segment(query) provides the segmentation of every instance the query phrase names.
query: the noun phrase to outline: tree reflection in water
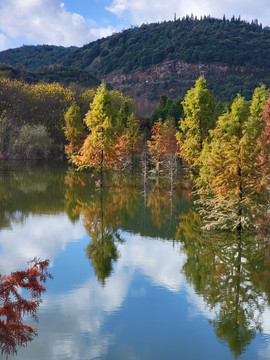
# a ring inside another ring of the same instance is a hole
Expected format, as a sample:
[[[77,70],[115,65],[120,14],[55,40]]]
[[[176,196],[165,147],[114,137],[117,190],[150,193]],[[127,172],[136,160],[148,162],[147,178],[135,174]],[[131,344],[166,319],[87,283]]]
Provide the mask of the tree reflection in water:
[[[89,178],[89,174],[78,174],[71,171],[66,178],[66,184],[70,187],[66,193],[67,207],[71,217],[82,215],[84,226],[91,240],[86,249],[87,257],[91,260],[91,264],[100,283],[104,286],[106,280],[110,275],[112,271],[112,262],[118,260],[119,254],[116,244],[124,241],[119,232],[119,228],[122,222],[133,216],[134,212],[138,206],[139,200],[139,190],[137,186],[135,177],[132,172],[124,174],[116,172],[107,173],[102,187],[95,185],[95,178]]]
[[[66,176],[65,182],[67,186],[65,197],[66,211],[70,218],[74,221],[82,214],[84,226],[91,240],[86,249],[86,253],[95,271],[97,277],[101,284],[105,286],[105,281],[111,274],[113,261],[117,261],[119,257],[119,253],[117,249],[117,244],[124,241],[118,229],[132,219],[135,213],[139,209],[140,205],[145,206],[144,211],[148,208],[150,209],[153,222],[155,226],[159,228],[167,221],[169,227],[175,214],[176,203],[180,195],[181,189],[180,185],[175,186],[174,179],[160,178],[154,184],[151,189],[150,186],[147,194],[140,173],[131,169],[132,170],[108,172],[104,173],[103,186],[98,186],[97,177],[89,175],[89,173],[80,173],[70,170]],[[147,195],[147,201],[145,204],[144,197]]]
[[[29,268],[26,270],[14,272],[9,275],[0,275],[0,347],[1,355],[5,355],[7,360],[9,355],[13,355],[17,353],[17,346],[25,346],[38,334],[35,328],[27,324],[23,323],[23,316],[27,315],[37,320],[36,312],[41,301],[41,296],[46,290],[45,286],[41,283],[45,283],[46,279],[52,276],[46,271],[49,264],[48,260],[42,261],[35,258],[29,264]],[[21,292],[23,290],[27,290],[29,294],[28,298],[24,297]]]
[[[255,231],[241,229],[236,231],[220,230],[214,228],[205,231],[203,218],[194,210],[190,210],[181,216],[175,238],[182,240],[182,247],[187,255],[187,261],[182,269],[187,279],[194,287],[196,292],[202,295],[207,305],[216,312],[216,318],[211,322],[218,337],[222,342],[226,342],[234,355],[238,357],[244,352],[246,347],[255,336],[256,331],[261,331],[261,316],[266,306],[269,302],[270,288],[270,269],[269,264],[270,238],[262,218],[256,217]],[[264,224],[264,228],[259,227],[260,223]]]

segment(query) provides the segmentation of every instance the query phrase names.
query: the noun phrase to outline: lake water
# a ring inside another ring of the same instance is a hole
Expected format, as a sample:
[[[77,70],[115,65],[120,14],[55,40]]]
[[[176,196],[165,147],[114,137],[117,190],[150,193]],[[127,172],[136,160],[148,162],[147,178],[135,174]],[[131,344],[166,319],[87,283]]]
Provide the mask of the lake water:
[[[148,359],[181,359],[185,360],[234,359],[270,359],[270,245],[265,234],[248,234],[218,233],[201,234],[198,216],[190,209],[188,183],[180,172],[174,182],[173,191],[169,179],[144,182],[141,173],[113,173],[105,176],[103,189],[99,187],[97,178],[88,174],[80,174],[68,169],[65,163],[39,164],[0,162],[0,273],[5,274],[25,268],[28,260],[37,257],[50,260],[50,271],[54,278],[46,283],[47,289],[38,311],[38,323],[26,318],[25,322],[38,328],[38,336],[24,348],[17,348],[18,355],[9,359],[31,360]]]

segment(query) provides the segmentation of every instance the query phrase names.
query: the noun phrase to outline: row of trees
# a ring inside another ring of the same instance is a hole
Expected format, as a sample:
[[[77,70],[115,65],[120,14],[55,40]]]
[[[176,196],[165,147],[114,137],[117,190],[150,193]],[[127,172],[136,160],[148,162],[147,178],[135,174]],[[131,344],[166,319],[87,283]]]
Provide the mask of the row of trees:
[[[128,163],[133,163],[135,153],[147,152],[150,157],[153,167],[152,171],[160,175],[165,169],[169,170],[172,177],[179,154],[183,162],[189,167],[196,193],[200,197],[201,211],[211,221],[218,216],[218,224],[224,224],[229,219],[229,228],[245,226],[246,210],[254,212],[259,198],[268,191],[269,163],[269,140],[270,102],[268,93],[264,84],[255,89],[252,100],[247,102],[240,94],[229,104],[217,104],[214,97],[209,90],[204,78],[200,77],[193,88],[189,90],[181,104],[183,115],[179,122],[179,130],[175,125],[175,118],[168,113],[168,117],[163,117],[153,123],[150,140],[146,140],[140,132],[139,122],[135,118],[134,110],[130,99],[125,97],[120,92],[107,90],[105,84],[101,85],[96,92],[90,105],[90,109],[86,114],[82,122],[81,109],[77,104],[72,104],[65,116],[66,124],[65,133],[69,143],[66,147],[66,152],[71,161],[80,169],[95,167],[102,173],[103,169],[115,167]],[[158,110],[162,109],[160,102]]]
[[[262,195],[267,194],[269,186],[269,140],[270,102],[268,92],[263,84],[255,90],[252,99],[249,103],[242,96],[238,95],[216,120],[215,117],[214,99],[208,90],[204,79],[200,78],[196,83],[195,88],[190,90],[187,94],[183,104],[186,116],[182,121],[180,126],[181,130],[177,135],[182,159],[189,165],[201,207],[200,211],[208,224],[238,229],[249,224],[248,220],[256,213],[258,206],[258,201],[262,201]]]
[[[71,162],[80,169],[91,168],[96,168],[101,174],[104,169],[134,164],[135,156],[144,152],[151,156],[151,160],[155,171],[160,174],[164,166],[169,163],[174,164],[177,158],[178,148],[177,142],[175,137],[176,129],[174,118],[160,119],[153,124],[150,140],[147,141],[146,136],[141,131],[139,122],[136,118],[133,106],[130,98],[124,96],[119,92],[106,89],[106,85],[102,84],[97,90],[89,109],[83,120],[80,107],[76,102],[72,104],[65,115],[66,126],[65,127],[65,134],[68,141],[66,148],[66,153]],[[147,158],[142,157],[147,163]]]
[[[126,160],[132,161],[133,155],[138,149],[141,138],[139,131],[139,123],[135,118],[134,110],[130,99],[124,96],[119,91],[110,91],[106,89],[106,85],[104,83],[97,89],[89,110],[82,121],[81,110],[79,105],[75,103],[72,104],[65,115],[66,126],[65,127],[65,134],[69,143],[66,147],[66,153],[69,159],[80,169],[95,167],[101,174],[105,168],[109,168],[117,166],[121,164]]]

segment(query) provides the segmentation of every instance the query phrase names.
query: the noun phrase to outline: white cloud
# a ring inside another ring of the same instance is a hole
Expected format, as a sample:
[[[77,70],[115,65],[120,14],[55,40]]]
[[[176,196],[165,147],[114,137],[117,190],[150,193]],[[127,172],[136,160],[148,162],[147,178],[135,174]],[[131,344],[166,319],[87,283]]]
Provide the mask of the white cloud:
[[[90,20],[81,15],[68,11],[64,3],[59,0],[0,0],[0,50],[10,47],[14,47],[23,44],[50,44],[68,46],[74,45],[81,46],[102,37],[108,36],[114,32],[123,28],[123,25],[119,23],[116,27],[109,24],[105,26],[98,24],[95,20],[98,15],[93,12]],[[187,14],[193,14],[199,16],[209,15],[220,18],[225,14],[228,19],[234,15],[250,21],[256,18],[265,25],[270,25],[270,9],[268,0],[259,0],[255,2],[252,0],[224,0],[220,1],[212,0],[191,0],[187,1],[181,0],[157,0],[153,1],[137,0],[111,0],[111,4],[108,7],[104,8],[103,21],[107,18],[107,23],[109,20],[105,10],[109,11],[117,17],[128,27],[132,24],[139,25],[143,23],[170,20],[174,19],[174,14],[181,18]]]
[[[171,242],[162,242],[157,239],[143,238],[141,236],[123,232],[124,243],[118,246],[120,255],[118,262],[114,265],[114,270],[104,287],[99,284],[96,277],[92,277],[83,283],[76,286],[72,285],[70,290],[63,293],[45,295],[39,310],[39,337],[25,349],[19,349],[20,359],[57,359],[62,358],[75,360],[86,359],[95,359],[107,354],[109,345],[114,342],[114,335],[104,330],[103,325],[108,317],[118,311],[122,306],[130,290],[134,276],[138,271],[155,286],[163,287],[172,292],[180,291],[184,283],[184,276],[180,271],[186,257],[178,252],[178,248],[174,248]],[[63,214],[53,217],[29,216],[23,224],[12,224],[12,230],[3,230],[0,234],[0,244],[2,248],[0,259],[0,264],[7,270],[9,262],[17,264],[23,261],[29,252],[33,251],[49,256],[52,260],[65,248],[67,241],[73,241],[80,238],[82,230],[79,225],[68,224],[68,220]],[[141,296],[147,295],[142,288],[138,290]],[[130,296],[138,296],[132,290]],[[7,263],[2,265],[2,259],[6,259]],[[57,282],[57,275],[53,281]]]
[[[252,0],[225,0],[221,1],[211,0],[204,0],[203,2],[199,0],[191,0],[187,1],[183,0],[158,0],[154,1],[134,0],[113,0],[111,4],[107,9],[119,17],[128,17],[133,24],[140,24],[144,22],[152,22],[166,20],[172,20],[174,17],[174,13],[181,18],[187,14],[192,14],[198,16],[210,15],[214,17],[222,18],[224,14],[229,18],[230,18],[234,15],[238,17],[240,15],[242,19],[251,20],[256,18],[265,25],[269,25],[270,10],[268,0],[262,0],[255,2]]]
[[[119,249],[121,256],[116,265],[116,271],[119,267],[123,267],[135,269],[140,269],[141,272],[151,280],[154,285],[163,287],[174,292],[179,292],[184,282],[184,275],[180,272],[187,256],[175,250],[170,242],[163,242],[151,239],[151,238],[142,238],[137,235],[135,235],[124,233],[123,238],[128,240],[128,246],[124,245],[119,246]],[[166,261],[166,259],[170,259],[170,261]]]
[[[0,4],[0,29],[9,39],[24,38],[29,42],[41,44],[50,44],[68,46],[75,45],[80,46],[103,36],[108,36],[115,30],[111,25],[103,28],[99,27],[93,20],[89,20],[78,14],[66,11],[65,5],[58,0],[3,0]],[[1,45],[1,37],[0,39],[0,47]]]
[[[20,270],[25,268],[27,261],[32,259],[35,257],[44,259],[48,259],[53,262],[54,257],[64,250],[68,242],[77,241],[82,238],[85,232],[81,223],[72,224],[65,214],[58,214],[60,215],[48,216],[39,216],[31,215],[22,223],[12,223],[10,229],[4,229],[0,231],[0,244],[1,248],[0,255],[0,273],[4,273],[8,274],[12,271]]]
[[[110,345],[115,342],[114,334],[104,329],[104,325],[109,317],[117,312],[123,306],[127,296],[147,296],[147,289],[140,287],[135,294],[132,290],[132,282],[138,272],[153,285],[160,287],[174,293],[183,291],[188,303],[187,307],[191,318],[199,316],[208,319],[214,319],[219,308],[210,309],[204,301],[203,297],[195,292],[192,285],[186,283],[185,277],[181,270],[186,260],[186,256],[180,252],[178,245],[174,248],[171,242],[148,238],[126,232],[122,232],[122,237],[126,241],[118,246],[120,256],[111,275],[103,288],[94,277],[90,277],[82,283],[79,271],[77,281],[71,284],[69,290],[62,293],[47,293],[39,310],[39,337],[30,344],[27,349],[19,349],[19,359],[49,359],[53,360],[62,358],[75,360],[88,359],[95,359],[106,355]],[[0,232],[0,273],[24,267],[26,258],[34,256],[47,257],[52,260],[64,250],[68,242],[79,240],[86,234],[81,223],[71,224],[65,214],[52,216],[29,216],[24,223],[12,223],[12,229],[5,229]],[[270,334],[270,309],[266,308],[262,316],[263,334]],[[270,344],[265,342],[259,351],[259,355],[265,359],[269,359]],[[57,275],[53,281],[57,282]]]

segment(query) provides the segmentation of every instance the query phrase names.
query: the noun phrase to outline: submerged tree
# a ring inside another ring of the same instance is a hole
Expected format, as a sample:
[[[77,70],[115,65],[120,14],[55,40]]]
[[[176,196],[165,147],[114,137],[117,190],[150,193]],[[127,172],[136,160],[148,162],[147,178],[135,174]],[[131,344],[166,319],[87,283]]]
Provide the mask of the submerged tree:
[[[71,156],[73,162],[79,169],[90,168],[96,168],[101,174],[104,169],[119,166],[123,160],[123,154],[130,154],[137,149],[138,124],[133,115],[133,108],[130,99],[123,96],[120,92],[107,90],[104,82],[98,89],[90,106],[90,110],[86,114],[84,121],[88,130],[88,134],[85,138],[78,152]],[[76,122],[76,128],[79,134],[82,132]],[[68,139],[71,144],[66,148],[74,147],[72,141]]]
[[[265,184],[269,184],[270,166],[270,150],[269,152],[270,146],[270,102],[269,91],[268,94],[268,98],[266,102],[262,112],[261,113],[262,120],[259,138],[259,150],[259,164],[261,171],[261,182]]]
[[[231,109],[219,117],[216,128],[210,132],[210,139],[209,143],[205,143],[200,160],[201,164],[199,175],[195,181],[197,192],[205,209],[202,208],[202,214],[208,217],[210,224],[232,228],[236,228],[248,225],[249,213],[255,211],[258,199],[267,189],[265,182],[262,181],[263,176],[260,161],[259,139],[260,135],[263,130],[263,124],[260,113],[266,100],[267,94],[265,87],[261,86],[254,93],[251,105],[240,95],[236,97],[232,104]]]
[[[154,166],[154,172],[159,175],[161,171],[165,169],[166,165],[171,164],[171,167],[176,159],[178,151],[178,147],[176,139],[176,129],[172,120],[169,119],[163,123],[161,120],[155,122],[152,128],[152,133],[151,140],[147,142],[149,152],[151,156],[151,160]]]
[[[35,319],[37,319],[36,312],[41,300],[41,296],[46,290],[45,286],[41,283],[45,283],[46,279],[52,276],[46,271],[49,264],[48,260],[42,261],[35,258],[30,263],[30,267],[26,270],[14,272],[9,275],[0,275],[0,304],[0,340],[1,354],[7,356],[17,354],[17,346],[24,346],[36,336],[37,332],[35,328],[27,324],[23,323],[23,316],[29,315]],[[20,290],[27,290],[29,293],[29,298],[24,298]]]
[[[134,112],[128,116],[126,120],[126,124],[123,130],[121,135],[118,140],[117,149],[118,156],[122,164],[134,165],[134,160],[135,154],[139,151],[142,144],[143,136],[140,132],[140,125],[138,120],[136,120]]]

